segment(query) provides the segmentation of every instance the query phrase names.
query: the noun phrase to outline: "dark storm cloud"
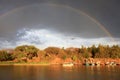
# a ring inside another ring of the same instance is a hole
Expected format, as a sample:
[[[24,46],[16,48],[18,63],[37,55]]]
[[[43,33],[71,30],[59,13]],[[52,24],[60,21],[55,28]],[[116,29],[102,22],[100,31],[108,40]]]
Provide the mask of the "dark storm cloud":
[[[85,45],[97,44],[101,43],[105,44],[109,44],[114,45],[117,41],[119,46],[120,44],[120,21],[120,0],[0,0],[0,44],[1,44],[0,48],[7,47],[11,47],[15,46],[19,44],[34,44],[36,45],[41,44],[43,47],[51,45],[55,45],[64,46],[69,45],[67,44],[74,46]],[[100,26],[93,21],[88,17],[66,7],[58,7],[43,5],[43,3],[56,4],[69,6],[78,10],[82,10],[83,11],[92,17],[105,26],[106,29],[116,38],[114,39],[116,42],[112,41],[111,42],[111,38],[105,38],[108,37],[108,36],[105,31],[100,28]],[[11,11],[16,9],[20,9],[12,12]],[[72,38],[75,37],[72,41],[71,37]],[[10,13],[8,14],[5,13]]]
[[[50,6],[46,4],[33,4],[35,5],[26,6],[15,11],[5,16],[0,19],[0,23],[2,27],[0,31],[4,33],[1,34],[1,36],[8,36],[8,34],[14,35],[16,31],[25,27],[30,28],[35,28],[33,29],[40,28],[45,28],[54,30],[59,32],[59,31],[63,33],[70,34],[75,34],[80,36],[78,37],[85,37],[89,38],[96,37],[104,37],[108,36],[99,26],[88,17],[84,15],[70,9],[66,7],[57,6],[59,7]],[[42,24],[44,25],[41,25]]]
[[[27,5],[31,5],[37,3],[50,3],[63,4],[71,6],[74,8],[82,10],[98,20],[98,21],[104,25],[105,25],[106,29],[115,37],[119,37],[120,33],[120,29],[119,29],[120,24],[119,20],[120,22],[120,1],[118,0],[0,0],[0,13],[1,15],[9,11],[18,7],[26,6]],[[2,26],[0,26],[0,27],[4,27]]]

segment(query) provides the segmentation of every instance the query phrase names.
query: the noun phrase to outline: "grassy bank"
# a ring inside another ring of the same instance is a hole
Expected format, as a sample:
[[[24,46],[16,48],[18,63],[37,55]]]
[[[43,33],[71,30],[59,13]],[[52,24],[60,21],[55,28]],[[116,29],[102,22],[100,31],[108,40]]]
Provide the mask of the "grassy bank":
[[[13,66],[11,65],[15,66],[13,65],[22,65],[20,66],[29,65],[50,65],[50,63],[46,62],[26,62],[28,63],[24,62],[13,62],[9,61],[11,62],[7,61],[3,61],[5,62],[0,62],[0,66],[9,65]]]
[[[55,64],[53,65],[63,64],[67,62],[69,63],[73,63],[79,65],[85,65],[86,63],[92,65],[90,64],[94,65],[97,64],[105,66],[103,65],[120,65],[120,59],[116,59],[106,58],[91,58],[87,59],[85,58],[82,60],[78,60],[74,61],[70,58],[66,59],[67,60],[62,60],[59,58],[55,58],[55,59],[49,62],[48,61],[46,62],[47,61],[37,62],[21,62],[7,61],[2,61],[0,62],[0,66],[9,65],[13,66],[16,65],[20,66],[21,64],[21,66],[28,65],[32,65],[30,66],[35,65],[51,65]]]

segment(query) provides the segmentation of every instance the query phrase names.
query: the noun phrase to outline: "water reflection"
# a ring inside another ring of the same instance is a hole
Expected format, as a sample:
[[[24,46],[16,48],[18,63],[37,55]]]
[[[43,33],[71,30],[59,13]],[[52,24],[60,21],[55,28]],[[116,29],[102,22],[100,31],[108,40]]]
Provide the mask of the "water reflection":
[[[106,67],[102,66],[96,67],[98,66],[78,66],[68,67],[64,67],[60,65],[54,65],[50,66],[0,66],[0,80],[120,80],[120,76],[119,78],[120,72],[120,67],[118,66],[108,66]]]

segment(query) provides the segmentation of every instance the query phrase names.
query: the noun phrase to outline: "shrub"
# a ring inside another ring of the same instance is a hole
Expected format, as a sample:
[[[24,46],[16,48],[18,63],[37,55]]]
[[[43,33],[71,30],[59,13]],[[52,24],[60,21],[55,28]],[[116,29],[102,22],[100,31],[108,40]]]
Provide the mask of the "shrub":
[[[61,48],[53,47],[49,47],[44,50],[47,54],[53,54],[57,55],[59,53],[60,49]]]
[[[7,53],[8,52],[3,50],[1,51],[0,52],[0,61],[6,61],[11,59],[11,56]]]
[[[32,59],[32,57],[37,57],[38,56],[37,53],[39,50],[39,49],[31,45],[27,46],[29,45],[21,45],[23,46],[19,46],[15,48],[15,51],[17,51],[21,52],[25,54],[27,58]]]
[[[74,55],[72,58],[73,61],[76,61],[78,59],[77,56]]]

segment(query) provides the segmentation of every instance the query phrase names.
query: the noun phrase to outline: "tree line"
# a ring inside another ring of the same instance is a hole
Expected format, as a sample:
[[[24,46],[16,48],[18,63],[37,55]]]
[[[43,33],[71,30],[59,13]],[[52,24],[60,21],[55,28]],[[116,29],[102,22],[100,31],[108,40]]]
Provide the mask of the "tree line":
[[[41,60],[50,60],[54,58],[54,57],[58,57],[64,60],[64,59],[69,58],[73,59],[71,60],[75,60],[79,59],[79,60],[83,58],[120,58],[120,46],[116,45],[111,46],[107,45],[99,45],[97,46],[93,45],[90,47],[86,47],[82,46],[81,48],[76,48],[72,47],[64,49],[66,48],[62,47],[64,48],[54,47],[48,47],[43,50],[41,50],[32,45],[20,45],[22,46],[18,46],[14,49],[6,50],[8,49],[4,50],[0,50],[0,61],[11,61],[16,59],[21,61],[23,59],[28,59],[32,60],[35,57],[39,58]]]

